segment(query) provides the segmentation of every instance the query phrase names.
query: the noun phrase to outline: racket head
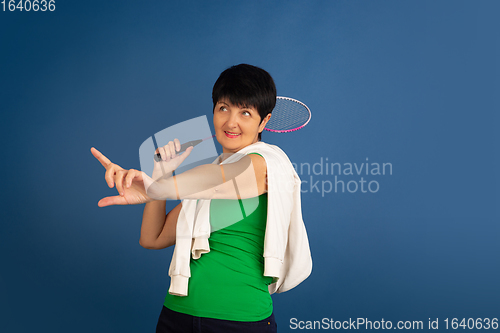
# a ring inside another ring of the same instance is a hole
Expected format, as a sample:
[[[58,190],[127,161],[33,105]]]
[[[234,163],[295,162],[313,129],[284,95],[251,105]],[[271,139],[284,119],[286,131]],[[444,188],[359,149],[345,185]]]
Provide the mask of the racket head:
[[[271,117],[264,129],[271,132],[280,133],[285,133],[295,131],[300,129],[307,125],[311,118],[311,110],[303,103],[290,97],[278,96],[276,101],[276,105],[271,114]]]

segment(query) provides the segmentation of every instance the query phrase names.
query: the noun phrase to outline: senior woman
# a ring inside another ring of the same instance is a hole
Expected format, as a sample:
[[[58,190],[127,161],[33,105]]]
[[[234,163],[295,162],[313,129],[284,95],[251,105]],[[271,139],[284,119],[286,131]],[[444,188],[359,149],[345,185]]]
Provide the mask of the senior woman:
[[[171,281],[155,332],[277,332],[277,327],[273,312],[272,293],[286,291],[296,286],[310,275],[312,264],[308,240],[302,217],[300,199],[300,180],[285,153],[279,147],[261,142],[261,133],[269,120],[276,101],[276,88],[272,78],[264,69],[241,63],[222,72],[213,88],[213,120],[216,137],[224,152],[213,164],[202,165],[174,176],[173,172],[191,152],[193,147],[188,148],[184,154],[179,155],[180,143],[177,139],[158,149],[163,161],[156,162],[152,178],[137,170],[126,170],[111,162],[93,147],[92,153],[106,169],[105,179],[110,187],[115,185],[120,195],[100,199],[99,206],[146,203],[143,215],[140,244],[147,249],[161,249],[175,245],[169,272]],[[181,203],[166,214],[165,203],[166,199],[182,199]]]

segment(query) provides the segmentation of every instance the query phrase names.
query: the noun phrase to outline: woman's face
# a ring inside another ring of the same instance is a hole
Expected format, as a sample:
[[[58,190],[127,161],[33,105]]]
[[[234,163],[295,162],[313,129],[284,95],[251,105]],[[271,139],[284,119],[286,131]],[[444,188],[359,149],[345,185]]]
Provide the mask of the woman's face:
[[[224,153],[233,153],[249,145],[258,141],[258,135],[264,128],[271,115],[269,113],[264,120],[260,122],[261,118],[257,110],[253,107],[240,107],[232,104],[226,99],[222,99],[215,105],[213,120],[217,140],[222,145]]]

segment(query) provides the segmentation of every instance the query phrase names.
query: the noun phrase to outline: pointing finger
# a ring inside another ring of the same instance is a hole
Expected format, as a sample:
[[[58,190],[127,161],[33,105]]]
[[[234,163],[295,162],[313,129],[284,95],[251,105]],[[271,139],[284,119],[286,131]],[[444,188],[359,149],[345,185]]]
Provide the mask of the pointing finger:
[[[96,159],[106,168],[111,162],[110,160],[99,151],[93,147],[91,148],[91,152]]]

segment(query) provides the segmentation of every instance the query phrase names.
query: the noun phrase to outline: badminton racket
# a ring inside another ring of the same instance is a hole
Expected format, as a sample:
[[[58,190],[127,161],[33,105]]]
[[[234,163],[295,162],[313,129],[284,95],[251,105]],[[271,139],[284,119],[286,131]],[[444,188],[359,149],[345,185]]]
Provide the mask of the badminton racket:
[[[270,119],[264,129],[271,132],[280,133],[285,133],[295,131],[300,129],[307,125],[311,118],[311,111],[305,104],[293,98],[278,96]],[[182,144],[179,153],[184,152],[188,147],[193,146],[193,147],[206,140],[213,138],[215,135],[202,139],[190,141]],[[158,152],[154,158],[157,162],[161,161],[161,156]]]

